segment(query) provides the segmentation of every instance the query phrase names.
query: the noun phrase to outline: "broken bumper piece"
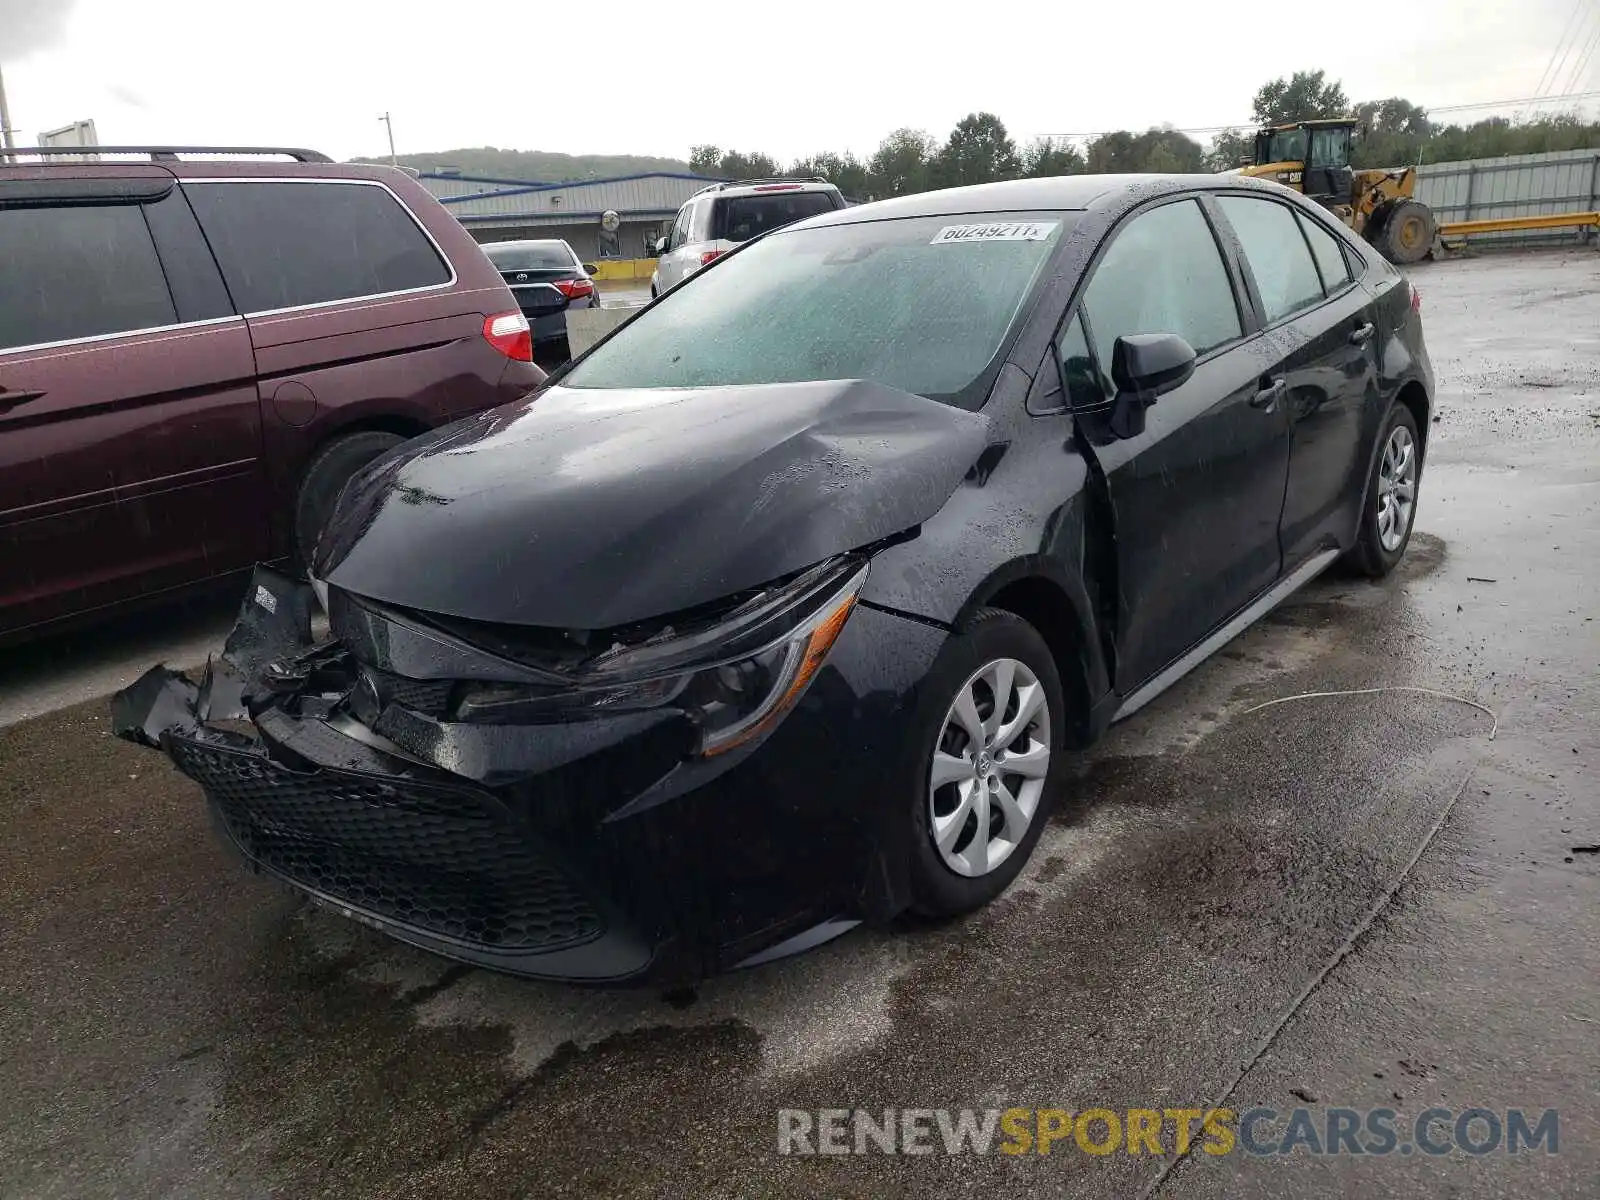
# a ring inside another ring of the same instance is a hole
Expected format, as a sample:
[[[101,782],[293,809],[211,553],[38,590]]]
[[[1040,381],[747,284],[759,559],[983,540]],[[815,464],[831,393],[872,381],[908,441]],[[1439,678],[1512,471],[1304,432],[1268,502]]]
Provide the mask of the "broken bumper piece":
[[[604,902],[587,897],[493,793],[387,745],[340,712],[363,676],[339,643],[311,643],[310,588],[259,567],[222,655],[209,661],[199,685],[166,666],[155,667],[113,698],[113,733],[164,750],[179,769],[201,786],[224,834],[249,863],[288,882],[324,906],[432,951],[514,972],[578,980],[624,979],[644,972],[658,950]]]
[[[463,688],[522,668],[380,607],[333,603],[335,640],[312,643],[309,587],[258,568],[227,647],[197,684],[163,666],[155,668],[113,699],[114,733],[160,749],[204,791],[221,830],[247,861],[348,917],[445,956],[516,974],[569,981],[679,983],[808,947],[865,918],[887,917],[905,904],[878,813],[874,764],[942,636],[936,629],[869,609],[856,611],[807,697],[763,740],[711,758],[695,753],[697,729],[672,707],[515,724],[456,720]]]

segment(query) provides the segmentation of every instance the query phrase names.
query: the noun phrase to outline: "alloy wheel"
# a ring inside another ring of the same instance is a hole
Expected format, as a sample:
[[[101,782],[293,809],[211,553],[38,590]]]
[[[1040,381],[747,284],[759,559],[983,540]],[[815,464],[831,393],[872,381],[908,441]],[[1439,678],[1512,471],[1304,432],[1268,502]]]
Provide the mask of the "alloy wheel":
[[[1415,509],[1418,468],[1415,442],[1409,429],[1402,425],[1394,428],[1385,446],[1380,464],[1378,487],[1377,531],[1381,545],[1386,552],[1393,553],[1402,545],[1409,530]]]
[[[935,748],[929,775],[929,833],[943,861],[955,873],[969,877],[985,876],[1006,860],[1023,841],[1037,811],[1049,771],[1051,716],[1044,686],[1028,666],[1015,658],[1002,658],[986,664],[967,679],[947,711]]]

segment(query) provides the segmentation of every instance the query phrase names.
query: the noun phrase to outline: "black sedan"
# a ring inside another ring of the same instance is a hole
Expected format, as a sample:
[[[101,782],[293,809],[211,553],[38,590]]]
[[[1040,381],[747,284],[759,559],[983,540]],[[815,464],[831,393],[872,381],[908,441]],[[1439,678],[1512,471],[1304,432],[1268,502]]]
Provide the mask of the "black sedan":
[[[565,360],[568,356],[567,311],[600,305],[600,295],[592,279],[597,267],[581,262],[572,247],[564,240],[538,239],[484,243],[483,249],[510,289],[518,305],[530,324],[537,357],[543,362]]]
[[[227,836],[247,860],[347,914],[438,952],[504,971],[572,980],[685,980],[807,948],[863,920],[882,922],[909,908],[954,915],[991,901],[1022,871],[1050,813],[1065,760],[1338,559],[1378,577],[1404,554],[1416,509],[1433,386],[1415,293],[1403,277],[1314,205],[1278,187],[1237,177],[1115,177],[1030,180],[921,195],[826,214],[757,239],[663,296],[526,400],[401,447],[350,485],[313,568],[334,638],[312,646],[306,588],[261,570],[227,651],[198,687],[158,668],[118,698],[116,728],[155,743],[204,788]]]

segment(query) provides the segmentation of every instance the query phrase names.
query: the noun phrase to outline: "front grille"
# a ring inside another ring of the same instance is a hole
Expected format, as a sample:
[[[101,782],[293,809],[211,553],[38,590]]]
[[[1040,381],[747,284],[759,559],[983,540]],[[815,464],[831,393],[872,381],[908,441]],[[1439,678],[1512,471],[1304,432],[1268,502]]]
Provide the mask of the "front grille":
[[[590,940],[604,931],[602,919],[560,871],[542,860],[485,798],[470,790],[332,769],[296,773],[258,754],[167,735],[167,749],[180,770],[200,784],[219,811],[227,830],[247,856],[298,884],[362,910],[443,937],[497,949],[546,951]]]

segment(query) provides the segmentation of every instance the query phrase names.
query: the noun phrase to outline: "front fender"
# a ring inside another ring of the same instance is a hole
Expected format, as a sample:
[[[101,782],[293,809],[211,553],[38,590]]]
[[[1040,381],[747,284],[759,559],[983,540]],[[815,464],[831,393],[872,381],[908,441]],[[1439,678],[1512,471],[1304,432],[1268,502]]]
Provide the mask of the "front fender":
[[[1070,439],[1070,417],[1033,418],[1057,426],[1048,433],[1036,426],[1023,441],[1012,443],[987,476],[971,474],[936,514],[922,525],[915,537],[885,549],[876,556],[862,598],[868,604],[959,630],[978,609],[1000,603],[1029,609],[1023,614],[1036,623],[1056,626],[1039,630],[1062,658],[1062,648],[1070,645],[1081,662],[1082,699],[1092,708],[1109,692],[1109,679],[1092,594],[1096,556],[1089,543],[1094,528],[1089,519],[1088,467]],[[1042,592],[1017,586],[1042,582],[1053,591]],[[1020,591],[1030,591],[1025,603],[1019,600]]]

